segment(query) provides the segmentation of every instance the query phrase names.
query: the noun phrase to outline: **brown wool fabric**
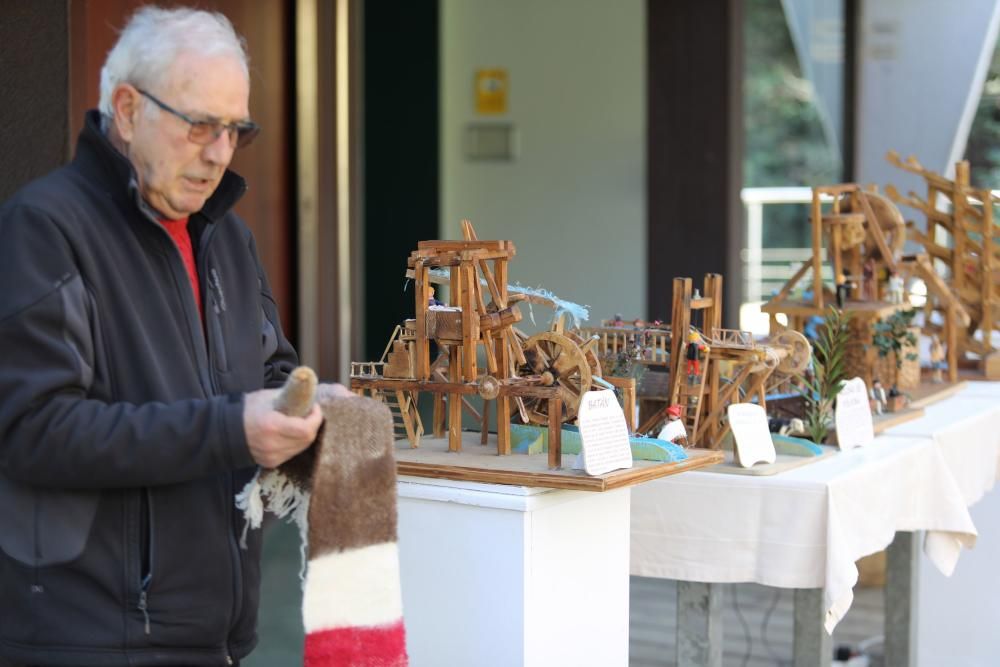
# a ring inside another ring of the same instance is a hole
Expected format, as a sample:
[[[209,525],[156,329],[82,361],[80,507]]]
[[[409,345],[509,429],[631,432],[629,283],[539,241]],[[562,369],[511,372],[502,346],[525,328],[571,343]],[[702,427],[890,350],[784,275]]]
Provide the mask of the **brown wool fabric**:
[[[387,406],[372,399],[360,397],[317,397],[325,419],[314,462],[308,518],[309,532],[309,560],[326,553],[396,541],[397,524],[396,505],[396,476],[393,446],[392,416]]]

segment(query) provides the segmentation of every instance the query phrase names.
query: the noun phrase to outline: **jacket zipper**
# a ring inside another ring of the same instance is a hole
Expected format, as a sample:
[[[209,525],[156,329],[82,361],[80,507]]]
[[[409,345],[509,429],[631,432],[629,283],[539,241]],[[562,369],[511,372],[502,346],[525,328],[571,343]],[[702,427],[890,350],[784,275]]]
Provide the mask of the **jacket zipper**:
[[[148,610],[148,594],[152,579],[154,556],[154,537],[153,510],[151,490],[145,487],[142,491],[140,512],[147,528],[145,538],[145,549],[140,566],[140,590],[137,608],[142,613],[144,620],[144,631],[147,636],[151,634],[150,620]]]
[[[230,633],[234,630],[240,618],[243,604],[242,597],[242,564],[239,547],[237,543],[235,530],[236,518],[235,503],[230,503],[230,518],[229,535],[230,549],[233,559],[233,599],[232,620],[230,626]],[[229,497],[235,497],[233,472],[229,476]]]

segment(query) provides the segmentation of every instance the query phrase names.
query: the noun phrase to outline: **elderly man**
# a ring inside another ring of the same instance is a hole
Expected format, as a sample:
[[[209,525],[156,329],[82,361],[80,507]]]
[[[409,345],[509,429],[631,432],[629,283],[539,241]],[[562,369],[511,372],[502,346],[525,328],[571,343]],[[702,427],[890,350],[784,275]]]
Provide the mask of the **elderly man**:
[[[237,543],[244,524],[234,508],[234,497],[259,466],[274,467],[303,450],[314,440],[322,418],[317,408],[301,420],[272,411],[275,389],[298,361],[284,336],[251,233],[230,210],[247,188],[242,178],[227,170],[234,153],[258,132],[248,113],[249,78],[243,43],[223,16],[200,11],[145,8],[133,15],[102,70],[100,110],[88,113],[73,163],[25,187],[0,209],[0,336],[3,358],[0,375],[0,656],[19,665],[234,665],[254,647],[259,585],[260,534],[251,534],[245,551]]]

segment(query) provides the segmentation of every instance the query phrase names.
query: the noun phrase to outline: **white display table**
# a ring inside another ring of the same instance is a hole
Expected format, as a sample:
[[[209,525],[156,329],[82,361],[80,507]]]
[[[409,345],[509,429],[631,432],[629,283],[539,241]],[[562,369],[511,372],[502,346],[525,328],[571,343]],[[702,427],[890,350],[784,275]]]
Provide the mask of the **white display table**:
[[[554,665],[625,667],[628,662],[630,488],[598,493],[407,477],[400,477],[398,510],[402,594],[411,667],[546,667]]]
[[[889,430],[872,444],[767,478],[699,472],[653,481],[634,490],[631,573],[699,583],[698,594],[708,612],[718,611],[712,603],[712,585],[730,582],[753,582],[797,590],[796,637],[796,664],[829,664],[829,635],[817,628],[831,630],[851,605],[857,558],[888,546],[898,531],[902,536],[889,563],[910,563],[913,570],[894,580],[891,571],[889,586],[902,592],[889,600],[890,643],[903,631],[911,637],[928,628],[911,609],[928,602],[911,592],[917,581],[917,566],[926,575],[928,560],[947,576],[954,570],[960,550],[975,545],[976,531],[967,508],[993,486],[1000,462],[1000,393],[993,384],[970,383],[962,392],[928,408],[925,417]],[[721,638],[717,622],[710,619],[696,626],[692,644],[710,658],[720,654],[709,645]],[[906,652],[894,664],[914,664],[912,643],[905,639],[893,649]],[[923,545],[927,559],[919,557],[920,542],[907,539],[911,531],[926,531]],[[679,652],[691,649],[691,641],[679,638]],[[895,616],[901,603],[910,608]],[[692,664],[680,656],[680,664]]]

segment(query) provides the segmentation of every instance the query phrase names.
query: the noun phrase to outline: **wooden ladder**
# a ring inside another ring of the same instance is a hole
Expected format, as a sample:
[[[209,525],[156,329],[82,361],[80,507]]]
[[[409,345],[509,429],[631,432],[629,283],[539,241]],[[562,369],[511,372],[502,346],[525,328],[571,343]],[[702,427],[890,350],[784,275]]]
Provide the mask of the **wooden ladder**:
[[[411,392],[399,390],[383,392],[383,397],[393,416],[394,438],[399,439],[405,437],[410,443],[412,448],[419,447],[420,439],[424,432],[421,419]]]
[[[698,432],[698,428],[702,411],[702,402],[704,395],[705,383],[710,363],[709,358],[710,354],[706,354],[700,365],[700,373],[694,377],[694,383],[687,382],[690,376],[684,375],[678,393],[678,403],[682,409],[681,417],[684,423],[687,434],[689,446],[698,446],[694,440]]]

